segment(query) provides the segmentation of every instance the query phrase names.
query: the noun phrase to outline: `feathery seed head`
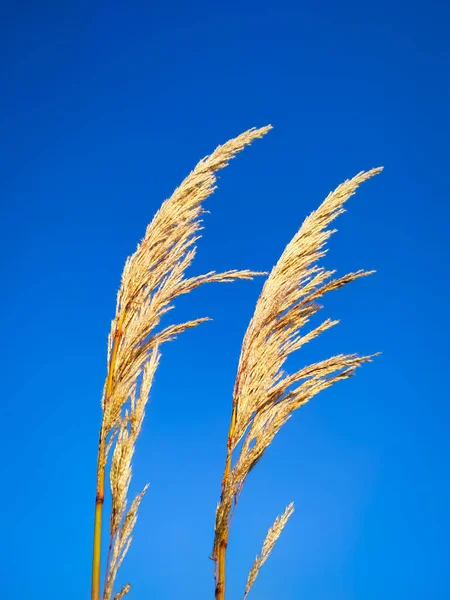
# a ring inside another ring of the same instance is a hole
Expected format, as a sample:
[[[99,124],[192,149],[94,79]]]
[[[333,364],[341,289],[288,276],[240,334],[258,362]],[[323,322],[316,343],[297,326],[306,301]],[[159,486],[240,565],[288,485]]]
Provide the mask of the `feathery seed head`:
[[[222,493],[216,516],[213,558],[220,564],[219,550],[222,540],[227,540],[233,510],[247,477],[293,412],[320,392],[337,382],[351,377],[358,366],[370,361],[375,356],[338,355],[305,367],[290,375],[285,373],[283,368],[288,356],[339,322],[327,319],[307,333],[302,332],[310,320],[322,307],[316,302],[326,294],[373,272],[361,270],[333,279],[334,271],[328,271],[317,264],[326,252],[325,245],[335,230],[328,228],[332,221],[344,211],[343,205],[353,195],[360,184],[380,172],[379,168],[360,173],[338,186],[335,191],[330,193],[317,210],[309,215],[287,246],[266,280],[244,338],[234,387],[232,420],[229,432],[227,461],[222,484]],[[245,594],[246,596],[260,568],[273,546],[290,514],[290,507],[269,532],[261,556],[255,562],[250,573]],[[238,454],[232,467],[233,452]]]
[[[137,439],[140,432],[154,375],[160,359],[159,348],[163,343],[170,341],[185,330],[196,326],[208,319],[199,318],[178,324],[172,324],[158,330],[161,320],[173,307],[173,302],[178,296],[186,294],[205,283],[230,282],[239,279],[248,280],[259,274],[249,270],[231,270],[221,273],[212,272],[187,278],[185,273],[195,256],[203,211],[203,202],[215,190],[216,172],[225,167],[232,158],[254,140],[266,134],[272,127],[268,126],[258,129],[252,129],[218,147],[211,155],[201,160],[195,168],[160,208],[147,228],[144,237],[133,254],[126,261],[117,298],[116,311],[108,339],[108,372],[102,399],[103,416],[101,434],[101,449],[98,477],[100,478],[111,450],[110,486],[112,498],[110,525],[110,552],[103,600],[111,600],[116,575],[130,545],[139,506],[147,487],[136,497],[127,512],[127,499],[132,473],[132,460]],[[120,600],[130,589],[128,584],[115,596],[115,600]]]

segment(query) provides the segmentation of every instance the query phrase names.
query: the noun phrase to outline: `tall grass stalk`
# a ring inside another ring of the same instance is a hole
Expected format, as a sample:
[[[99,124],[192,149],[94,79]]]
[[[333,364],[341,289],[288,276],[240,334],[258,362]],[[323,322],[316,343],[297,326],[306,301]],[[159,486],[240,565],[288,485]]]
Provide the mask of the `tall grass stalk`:
[[[363,356],[339,354],[305,367],[290,375],[284,372],[283,368],[288,356],[339,322],[327,319],[306,333],[301,333],[309,321],[322,307],[317,301],[323,296],[373,272],[361,270],[333,279],[334,271],[328,271],[317,264],[326,253],[325,245],[334,231],[328,228],[334,219],[344,212],[343,205],[355,192],[359,185],[380,172],[380,168],[357,174],[353,179],[344,182],[326,198],[319,208],[306,218],[298,232],[287,246],[265,283],[243,341],[233,394],[231,418],[227,440],[225,465],[222,480],[220,501],[216,511],[214,543],[212,557],[215,563],[215,600],[224,600],[226,584],[226,556],[232,517],[247,477],[262,457],[276,435],[294,412],[320,392],[337,382],[351,377],[358,366],[371,361],[374,355]],[[246,598],[257,576],[293,511],[292,502],[269,530],[261,551],[251,567],[243,597]]]
[[[211,155],[202,160],[160,208],[147,228],[143,239],[132,256],[126,262],[117,299],[116,313],[111,325],[108,343],[107,374],[102,397],[102,416],[98,447],[91,596],[91,600],[111,600],[117,573],[130,545],[140,503],[146,491],[147,486],[129,503],[128,494],[132,473],[131,465],[137,439],[140,432],[154,375],[160,359],[160,347],[187,329],[193,327],[208,319],[200,318],[159,328],[161,319],[172,309],[175,298],[191,291],[204,283],[233,281],[237,279],[250,279],[258,273],[247,270],[232,270],[221,273],[212,272],[188,278],[184,273],[194,259],[202,220],[203,202],[215,190],[216,172],[225,167],[232,158],[254,140],[265,135],[272,128],[268,126],[258,129],[252,129],[218,147]],[[109,481],[112,507],[109,522],[109,539],[103,595],[101,589],[102,527],[106,472],[110,457]],[[126,584],[113,598],[119,600],[129,591],[130,585]]]

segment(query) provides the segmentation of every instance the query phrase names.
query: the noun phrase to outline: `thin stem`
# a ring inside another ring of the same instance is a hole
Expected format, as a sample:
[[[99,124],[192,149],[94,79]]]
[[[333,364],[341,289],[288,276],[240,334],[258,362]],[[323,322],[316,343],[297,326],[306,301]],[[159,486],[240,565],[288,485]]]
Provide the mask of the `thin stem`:
[[[91,600],[100,600],[100,595],[101,540],[102,534],[102,518],[104,498],[104,479],[105,477],[103,461],[104,455],[104,443],[100,436],[99,446],[97,468],[97,482],[95,506],[94,535],[94,543],[92,567],[92,577]]]
[[[226,567],[226,561],[227,539],[221,539],[219,543],[217,559],[217,579],[215,591],[215,600],[224,600],[225,598]]]
[[[105,451],[106,439],[103,419],[99,437],[99,443],[97,465],[97,479],[95,508],[94,531],[91,595],[91,600],[100,600],[101,596],[101,574],[100,576],[101,565],[102,516],[103,512],[105,480]],[[111,395],[114,379],[114,374],[118,350],[122,336],[122,327],[126,313],[124,310],[118,321],[114,338],[112,353],[108,370],[105,394],[104,409]]]
[[[216,577],[215,600],[225,600],[226,572],[226,554],[228,543],[229,529],[228,514],[227,516],[227,524],[220,538],[215,541],[215,546],[214,559],[216,563]],[[235,430],[237,414],[237,405],[234,401],[232,412],[230,427],[227,442],[227,454],[222,484],[221,501],[223,501],[231,472],[232,450],[233,435]]]

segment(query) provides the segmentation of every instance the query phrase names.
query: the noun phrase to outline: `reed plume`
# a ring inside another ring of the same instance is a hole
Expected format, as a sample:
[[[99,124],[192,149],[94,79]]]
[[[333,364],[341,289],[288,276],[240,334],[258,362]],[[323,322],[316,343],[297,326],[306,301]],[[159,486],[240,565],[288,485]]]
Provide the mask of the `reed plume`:
[[[286,508],[283,514],[277,518],[269,530],[264,541],[260,555],[256,557],[250,570],[247,580],[244,596],[244,600],[245,600],[249,592],[255,581],[260,569],[269,556],[275,544],[281,533],[294,511],[294,504],[290,503]]]
[[[326,243],[335,230],[328,228],[332,221],[344,212],[343,204],[353,195],[360,184],[380,172],[381,167],[357,175],[338,186],[311,215],[306,218],[298,232],[287,246],[265,282],[243,341],[233,395],[231,420],[228,434],[226,458],[220,500],[216,511],[215,534],[212,558],[215,562],[216,600],[225,600],[225,572],[227,547],[232,516],[247,476],[261,458],[277,434],[293,413],[321,391],[339,381],[351,377],[358,366],[370,361],[376,355],[364,356],[339,354],[303,368],[289,375],[283,371],[284,363],[291,354],[339,322],[327,319],[306,333],[301,332],[312,317],[323,307],[317,301],[328,292],[338,289],[356,279],[369,275],[373,272],[361,270],[333,279],[334,271],[328,271],[317,264],[326,253]],[[266,559],[293,510],[292,503],[269,531],[260,556],[255,561],[250,571],[244,595],[248,594],[262,565]]]
[[[258,129],[251,129],[220,146],[209,156],[201,160],[182,183],[162,205],[147,228],[143,239],[132,256],[126,261],[118,294],[115,317],[112,322],[108,341],[107,374],[102,397],[102,421],[99,435],[93,554],[91,600],[99,600],[101,595],[100,570],[103,508],[105,489],[105,468],[111,455],[110,484],[112,504],[109,527],[109,545],[103,599],[111,600],[117,572],[129,548],[140,502],[145,494],[147,486],[129,503],[127,499],[132,473],[132,462],[136,441],[140,432],[154,375],[160,359],[160,346],[188,329],[208,319],[202,318],[158,328],[161,320],[172,308],[175,298],[191,291],[202,284],[214,282],[229,282],[239,279],[250,279],[258,273],[247,270],[232,270],[221,273],[212,272],[188,278],[184,273],[194,260],[203,211],[202,203],[215,190],[216,172],[225,167],[232,158],[254,140],[266,134],[272,128],[268,126]],[[128,583],[113,597],[119,600],[131,589]]]

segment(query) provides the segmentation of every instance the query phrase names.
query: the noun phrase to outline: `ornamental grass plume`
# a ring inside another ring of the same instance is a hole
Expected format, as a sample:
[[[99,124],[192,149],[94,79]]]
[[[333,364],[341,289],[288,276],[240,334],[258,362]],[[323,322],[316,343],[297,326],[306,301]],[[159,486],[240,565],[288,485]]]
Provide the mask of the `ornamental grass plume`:
[[[200,161],[195,168],[160,208],[147,228],[143,239],[132,256],[126,262],[117,299],[116,313],[111,326],[108,343],[107,374],[102,397],[102,415],[98,451],[91,600],[101,600],[100,565],[101,561],[102,519],[105,488],[105,469],[111,456],[109,474],[112,505],[109,526],[109,548],[102,600],[111,600],[117,572],[130,545],[140,503],[146,491],[147,486],[129,503],[127,498],[132,474],[131,466],[136,442],[140,432],[154,375],[160,359],[159,347],[185,330],[193,327],[208,319],[200,318],[159,328],[160,320],[172,309],[175,298],[191,291],[204,283],[233,281],[237,279],[250,279],[258,273],[247,270],[232,270],[221,273],[212,272],[188,278],[184,273],[194,260],[203,211],[202,203],[215,190],[216,172],[225,167],[232,158],[254,140],[265,135],[272,127],[268,126],[258,129],[251,129],[220,146],[209,156]],[[121,600],[131,588],[128,583],[114,596],[114,600]]]
[[[231,420],[228,434],[226,458],[220,500],[216,512],[214,543],[212,557],[215,563],[215,600],[224,600],[226,579],[226,555],[232,516],[247,476],[261,458],[277,434],[293,413],[321,391],[353,375],[357,367],[370,361],[376,355],[364,356],[339,354],[305,367],[290,375],[283,371],[284,363],[291,354],[339,322],[327,319],[307,333],[302,332],[312,316],[322,308],[318,300],[326,294],[373,272],[361,270],[333,279],[335,271],[328,271],[317,264],[326,253],[326,243],[335,230],[328,228],[332,221],[344,212],[343,205],[353,195],[360,184],[380,172],[381,167],[357,175],[337,187],[311,215],[306,218],[298,232],[287,246],[265,282],[243,341],[233,395]],[[256,558],[250,571],[243,597],[246,598],[261,568],[293,511],[292,503],[269,530],[260,556]]]

